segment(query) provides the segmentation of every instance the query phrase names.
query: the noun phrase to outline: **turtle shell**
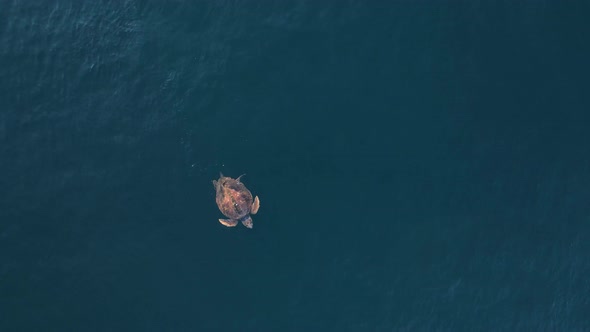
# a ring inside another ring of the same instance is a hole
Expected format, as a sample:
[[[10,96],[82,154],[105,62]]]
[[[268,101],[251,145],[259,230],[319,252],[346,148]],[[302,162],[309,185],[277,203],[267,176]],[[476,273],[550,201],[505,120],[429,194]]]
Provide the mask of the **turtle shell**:
[[[234,179],[221,175],[218,181],[213,181],[216,191],[216,202],[220,211],[229,218],[237,220],[250,214],[253,201],[253,197],[251,193],[239,179]]]

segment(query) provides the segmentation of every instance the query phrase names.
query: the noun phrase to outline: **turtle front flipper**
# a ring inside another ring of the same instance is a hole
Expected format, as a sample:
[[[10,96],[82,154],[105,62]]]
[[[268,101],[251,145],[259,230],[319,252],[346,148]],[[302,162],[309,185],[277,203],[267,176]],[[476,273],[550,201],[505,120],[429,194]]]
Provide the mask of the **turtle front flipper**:
[[[253,203],[252,204],[250,212],[252,214],[256,214],[258,211],[260,206],[260,202],[258,196],[256,196]]]
[[[219,222],[223,225],[227,227],[233,227],[237,225],[238,224],[238,220],[232,219],[219,219]]]
[[[249,215],[241,219],[243,225],[248,228],[251,229],[253,228],[253,222],[252,218]]]

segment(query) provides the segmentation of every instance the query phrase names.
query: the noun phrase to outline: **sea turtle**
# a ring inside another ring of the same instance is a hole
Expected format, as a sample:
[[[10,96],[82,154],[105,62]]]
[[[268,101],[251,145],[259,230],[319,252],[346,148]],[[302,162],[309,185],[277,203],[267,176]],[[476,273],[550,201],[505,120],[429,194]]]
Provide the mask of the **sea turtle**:
[[[253,221],[249,214],[257,214],[260,204],[258,196],[253,199],[251,192],[245,186],[240,180],[243,175],[239,176],[236,180],[230,177],[226,177],[220,172],[220,178],[212,181],[216,191],[216,202],[220,210],[228,219],[219,219],[220,223],[228,227],[235,227],[240,221],[247,228],[253,228]]]

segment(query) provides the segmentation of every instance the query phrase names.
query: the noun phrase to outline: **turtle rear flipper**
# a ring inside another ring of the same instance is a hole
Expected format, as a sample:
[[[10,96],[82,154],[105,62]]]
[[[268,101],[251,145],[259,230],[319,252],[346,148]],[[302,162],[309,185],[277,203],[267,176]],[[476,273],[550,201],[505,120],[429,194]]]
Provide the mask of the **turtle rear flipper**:
[[[233,227],[237,225],[238,224],[238,220],[230,219],[219,219],[219,222],[223,225],[227,227]]]
[[[253,203],[252,204],[250,211],[251,214],[256,214],[258,211],[260,206],[260,202],[258,196],[256,196]]]
[[[252,218],[249,215],[241,219],[243,225],[248,228],[251,229],[253,228],[253,222]]]

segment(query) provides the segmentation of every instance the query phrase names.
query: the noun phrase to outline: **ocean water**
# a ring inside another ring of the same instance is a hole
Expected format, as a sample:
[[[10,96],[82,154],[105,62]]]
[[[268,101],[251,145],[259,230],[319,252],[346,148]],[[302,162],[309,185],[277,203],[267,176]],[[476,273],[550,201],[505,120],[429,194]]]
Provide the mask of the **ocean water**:
[[[497,2],[469,1],[254,1],[44,1],[6,0],[0,6],[0,331],[590,331],[590,129],[588,5],[550,1]],[[234,178],[246,172],[243,181],[262,202],[252,229],[222,227],[211,181],[221,172]]]

